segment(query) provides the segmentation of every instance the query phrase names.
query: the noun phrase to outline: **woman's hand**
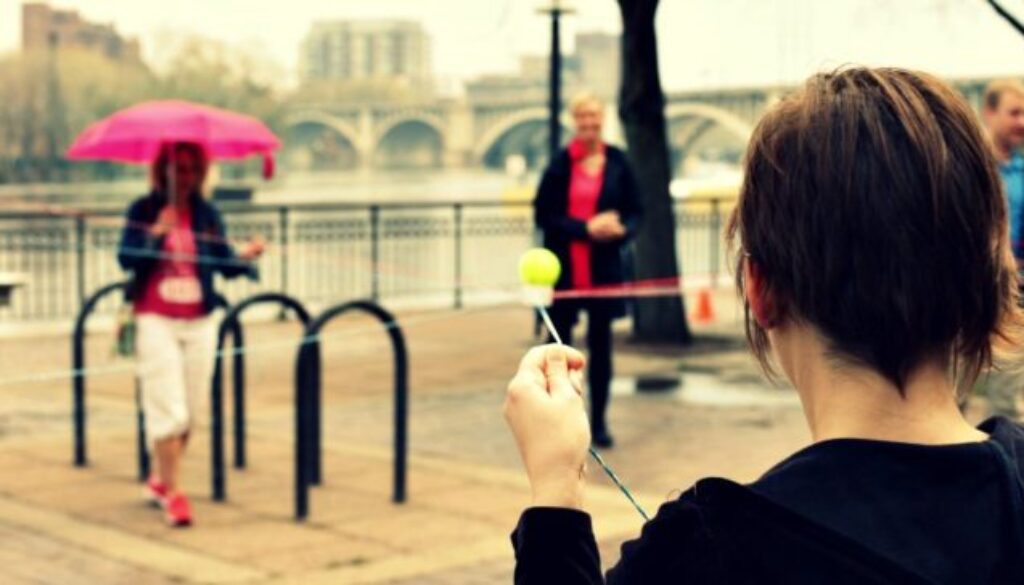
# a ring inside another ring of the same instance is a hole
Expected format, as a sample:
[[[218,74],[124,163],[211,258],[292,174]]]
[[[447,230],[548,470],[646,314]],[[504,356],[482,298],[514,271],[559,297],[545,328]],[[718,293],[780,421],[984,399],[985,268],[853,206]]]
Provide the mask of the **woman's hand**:
[[[159,213],[155,221],[150,227],[149,231],[152,236],[160,237],[165,235],[175,227],[178,221],[177,209],[171,205],[166,205]]]
[[[258,235],[250,239],[243,247],[239,254],[240,258],[245,261],[250,261],[259,257],[265,249],[265,241],[263,237]]]
[[[587,231],[591,238],[600,242],[608,242],[617,240],[623,238],[626,232],[625,228],[617,211],[606,211],[596,215],[587,222]]]
[[[582,396],[582,374],[585,363],[583,355],[574,349],[555,344],[533,348],[523,359],[517,373],[508,386],[504,408],[504,416],[515,438],[531,484],[534,506],[559,507],[582,509],[587,448],[591,439],[589,425]]]

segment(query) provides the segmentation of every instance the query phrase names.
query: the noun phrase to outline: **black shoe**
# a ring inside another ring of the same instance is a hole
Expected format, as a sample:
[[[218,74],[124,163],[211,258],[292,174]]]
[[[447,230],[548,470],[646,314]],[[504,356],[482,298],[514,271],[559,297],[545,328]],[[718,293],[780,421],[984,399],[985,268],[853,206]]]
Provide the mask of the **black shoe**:
[[[592,432],[592,445],[597,448],[602,449],[611,449],[614,445],[614,440],[610,433],[605,429],[594,429]]]

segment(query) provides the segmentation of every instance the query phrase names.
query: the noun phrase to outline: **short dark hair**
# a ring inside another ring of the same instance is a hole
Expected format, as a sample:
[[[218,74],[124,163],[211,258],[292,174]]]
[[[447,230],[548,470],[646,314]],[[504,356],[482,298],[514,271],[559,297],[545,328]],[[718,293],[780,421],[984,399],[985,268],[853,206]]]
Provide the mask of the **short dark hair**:
[[[728,230],[729,243],[742,246],[736,281],[742,293],[743,262],[749,257],[764,277],[767,293],[784,318],[813,325],[825,338],[833,355],[873,368],[903,391],[911,371],[926,360],[939,359],[963,380],[974,380],[983,367],[991,365],[996,338],[1016,344],[1021,323],[1015,270],[1008,243],[1007,211],[996,163],[966,100],[931,75],[901,69],[856,67],[812,76],[800,90],[785,98],[762,118],[752,135],[746,155],[744,182]],[[746,307],[747,338],[768,373],[768,337]]]

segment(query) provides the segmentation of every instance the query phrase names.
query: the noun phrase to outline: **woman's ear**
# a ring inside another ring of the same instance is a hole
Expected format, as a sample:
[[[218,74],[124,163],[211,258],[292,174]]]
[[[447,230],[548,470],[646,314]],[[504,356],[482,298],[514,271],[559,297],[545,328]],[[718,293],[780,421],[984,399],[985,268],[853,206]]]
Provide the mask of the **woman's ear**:
[[[777,305],[767,286],[763,273],[758,264],[752,259],[748,257],[743,264],[744,276],[744,292],[748,304],[755,319],[761,328],[768,330],[778,325],[780,317]]]

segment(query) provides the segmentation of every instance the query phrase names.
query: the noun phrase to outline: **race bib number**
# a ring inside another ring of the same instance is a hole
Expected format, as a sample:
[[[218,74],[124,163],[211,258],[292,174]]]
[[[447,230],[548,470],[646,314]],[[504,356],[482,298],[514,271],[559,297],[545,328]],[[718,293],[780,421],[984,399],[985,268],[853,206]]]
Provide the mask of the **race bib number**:
[[[165,277],[160,283],[158,287],[158,293],[161,299],[168,303],[179,304],[191,304],[201,302],[202,296],[201,286],[198,279],[194,277]]]

